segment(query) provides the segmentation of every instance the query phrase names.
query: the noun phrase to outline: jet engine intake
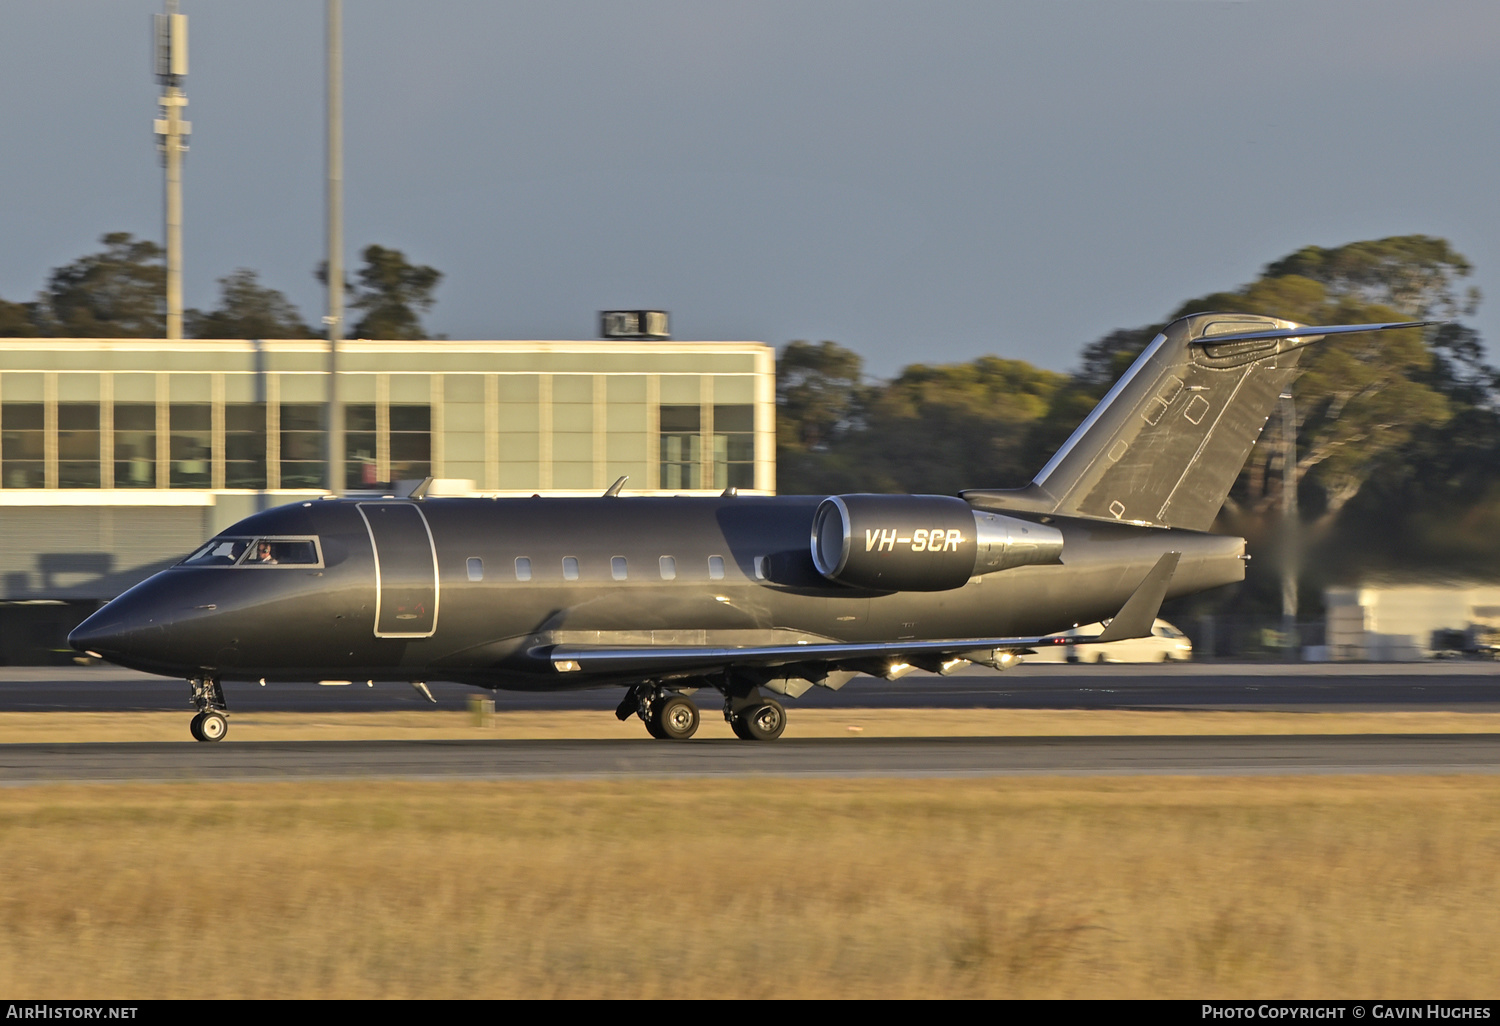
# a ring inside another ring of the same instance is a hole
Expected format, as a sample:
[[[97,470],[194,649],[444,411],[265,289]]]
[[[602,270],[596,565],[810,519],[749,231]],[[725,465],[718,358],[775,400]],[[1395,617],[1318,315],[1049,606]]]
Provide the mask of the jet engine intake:
[[[1059,562],[1063,538],[1057,529],[989,512],[975,511],[965,500],[948,496],[854,494],[825,498],[814,515],[810,549],[816,569],[828,579],[853,586],[892,591],[940,591],[961,587],[973,576],[1027,564]]]

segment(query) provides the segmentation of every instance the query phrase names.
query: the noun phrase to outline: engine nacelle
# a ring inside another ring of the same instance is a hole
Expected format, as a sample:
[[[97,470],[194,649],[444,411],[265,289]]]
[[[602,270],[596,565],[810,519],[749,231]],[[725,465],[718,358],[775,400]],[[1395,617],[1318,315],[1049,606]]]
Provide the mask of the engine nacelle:
[[[977,511],[959,497],[858,494],[828,497],[818,506],[812,526],[811,551],[815,566],[828,579],[853,586],[892,591],[939,591],[961,587],[973,576],[1027,564],[1060,562],[1063,538],[1057,529],[993,513]]]

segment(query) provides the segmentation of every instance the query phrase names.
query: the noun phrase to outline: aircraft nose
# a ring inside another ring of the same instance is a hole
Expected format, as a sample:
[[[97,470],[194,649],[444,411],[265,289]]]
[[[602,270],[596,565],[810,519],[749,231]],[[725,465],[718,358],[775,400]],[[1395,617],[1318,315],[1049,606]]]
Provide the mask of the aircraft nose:
[[[162,632],[160,626],[150,620],[137,617],[124,610],[106,606],[87,618],[68,635],[68,643],[75,649],[107,658],[115,656],[126,656],[139,649],[147,636]]]

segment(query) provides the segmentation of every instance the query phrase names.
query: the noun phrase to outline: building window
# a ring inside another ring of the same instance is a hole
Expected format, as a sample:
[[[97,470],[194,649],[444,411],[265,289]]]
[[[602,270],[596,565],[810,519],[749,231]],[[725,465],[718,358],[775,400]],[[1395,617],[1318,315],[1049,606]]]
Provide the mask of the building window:
[[[58,486],[62,488],[97,488],[101,486],[100,465],[100,409],[97,403],[63,403],[57,405],[58,431]]]
[[[152,488],[156,486],[156,421],[157,411],[155,403],[114,403],[114,479],[116,488]]]
[[[212,406],[207,403],[171,403],[169,413],[170,435],[170,487],[209,488],[211,484],[212,456]]]
[[[420,479],[431,475],[431,411],[428,405],[393,405],[389,406],[390,440],[390,477],[391,481]]]
[[[697,489],[701,487],[701,459],[700,408],[695,405],[662,405],[660,409],[660,486],[664,489]]]
[[[44,403],[5,403],[0,409],[0,472],[5,488],[41,488],[45,486],[45,420]]]
[[[281,483],[282,488],[322,488],[325,476],[324,453],[323,404],[282,404],[280,409]]]
[[[225,408],[225,487],[233,489],[264,489],[267,485],[267,431],[266,408],[265,403],[226,403]]]
[[[345,438],[346,455],[345,474],[345,487],[352,489],[370,488],[378,483],[377,460],[377,429],[376,408],[374,404],[345,404],[346,431]]]
[[[755,479],[754,469],[754,409],[751,404],[738,405],[715,405],[714,410],[714,448],[713,452],[714,488],[753,488]]]

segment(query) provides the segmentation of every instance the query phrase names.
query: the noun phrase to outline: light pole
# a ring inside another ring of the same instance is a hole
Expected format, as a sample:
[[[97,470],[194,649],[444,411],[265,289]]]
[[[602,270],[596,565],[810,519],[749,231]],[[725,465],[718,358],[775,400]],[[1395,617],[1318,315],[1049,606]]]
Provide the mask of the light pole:
[[[167,266],[166,299],[166,338],[180,341],[183,332],[182,273],[182,214],[181,181],[182,156],[187,149],[185,138],[191,131],[191,124],[181,117],[187,102],[180,85],[188,70],[187,39],[187,16],[179,13],[177,0],[167,0],[167,13],[154,16],[155,74],[164,91],[159,100],[161,115],[154,124],[166,171],[165,190],[165,223]]]
[[[1281,394],[1283,466],[1282,501],[1283,533],[1282,618],[1282,634],[1286,657],[1290,660],[1297,660],[1300,648],[1297,636],[1299,556],[1299,534],[1297,492],[1297,466],[1295,404],[1289,388]]]
[[[336,494],[342,492],[344,484],[343,464],[345,452],[343,411],[338,388],[338,352],[343,330],[344,302],[344,276],[342,254],[343,213],[341,0],[327,0],[327,217],[327,315],[323,318],[328,331],[326,460],[328,489]]]

